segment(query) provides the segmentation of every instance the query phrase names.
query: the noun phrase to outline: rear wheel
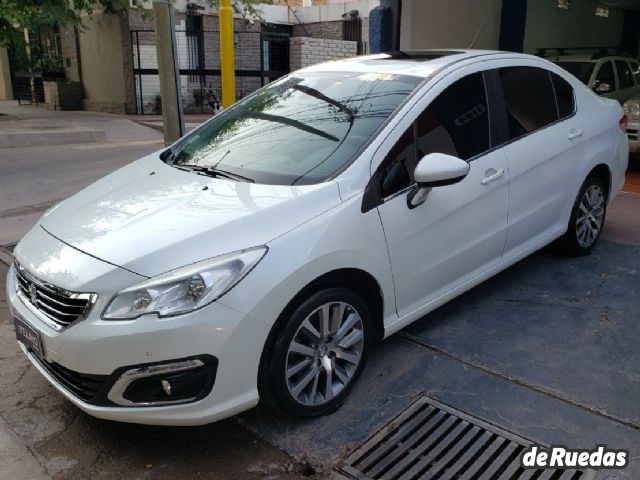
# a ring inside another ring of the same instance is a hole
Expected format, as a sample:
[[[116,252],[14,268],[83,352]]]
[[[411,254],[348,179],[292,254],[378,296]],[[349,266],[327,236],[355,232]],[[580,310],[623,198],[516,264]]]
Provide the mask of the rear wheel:
[[[583,184],[575,202],[571,215],[567,231],[560,241],[560,245],[566,253],[573,255],[587,255],[592,251],[602,232],[606,216],[607,198],[607,189],[602,179],[597,176],[590,176]]]
[[[342,404],[363,369],[372,337],[371,319],[367,307],[358,295],[344,288],[328,288],[312,295],[280,320],[266,346],[261,365],[259,383],[261,397],[272,406],[283,412],[298,416],[316,416],[330,413]]]

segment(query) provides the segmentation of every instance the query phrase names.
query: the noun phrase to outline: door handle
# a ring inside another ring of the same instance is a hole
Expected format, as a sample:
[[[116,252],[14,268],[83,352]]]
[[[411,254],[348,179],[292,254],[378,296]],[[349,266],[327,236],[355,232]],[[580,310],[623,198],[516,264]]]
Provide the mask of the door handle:
[[[501,178],[504,174],[504,169],[495,170],[493,168],[486,171],[485,172],[485,176],[481,181],[481,185],[486,185]]]
[[[582,136],[583,135],[583,131],[578,129],[571,129],[569,133],[568,138],[569,140],[573,140]]]

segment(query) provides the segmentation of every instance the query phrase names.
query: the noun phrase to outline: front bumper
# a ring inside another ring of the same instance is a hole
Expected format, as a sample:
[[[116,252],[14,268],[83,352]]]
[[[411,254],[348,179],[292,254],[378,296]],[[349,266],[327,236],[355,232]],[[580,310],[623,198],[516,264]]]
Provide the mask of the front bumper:
[[[265,324],[217,302],[195,312],[171,318],[159,318],[154,315],[147,315],[131,321],[103,321],[99,314],[106,299],[102,298],[87,318],[61,331],[54,330],[16,294],[15,278],[12,266],[7,279],[7,298],[11,314],[19,316],[39,333],[42,340],[44,361],[40,361],[21,344],[21,348],[36,367],[65,397],[87,413],[100,418],[127,422],[166,425],[192,425],[205,424],[233,415],[256,405],[258,401],[257,378],[260,357],[269,329]],[[216,358],[215,382],[209,394],[192,402],[161,406],[117,406],[105,400],[106,392],[98,399],[86,399],[62,380],[48,365],[55,365],[90,377],[105,378],[108,385],[115,379],[114,373],[122,372],[124,367],[166,362],[201,356]],[[83,256],[82,262],[101,262],[75,250],[66,255]]]
[[[636,120],[628,121],[627,128],[627,134],[629,141],[629,152],[635,154],[640,153],[640,140],[639,136],[640,132],[640,121]]]

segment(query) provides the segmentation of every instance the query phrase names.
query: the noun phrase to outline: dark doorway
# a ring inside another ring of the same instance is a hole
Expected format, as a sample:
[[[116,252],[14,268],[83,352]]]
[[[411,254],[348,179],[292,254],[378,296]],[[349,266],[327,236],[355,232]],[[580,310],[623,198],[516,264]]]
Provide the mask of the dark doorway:
[[[640,58],[640,9],[634,9],[625,11],[625,16],[621,41],[621,46],[622,50],[629,53],[635,58]]]

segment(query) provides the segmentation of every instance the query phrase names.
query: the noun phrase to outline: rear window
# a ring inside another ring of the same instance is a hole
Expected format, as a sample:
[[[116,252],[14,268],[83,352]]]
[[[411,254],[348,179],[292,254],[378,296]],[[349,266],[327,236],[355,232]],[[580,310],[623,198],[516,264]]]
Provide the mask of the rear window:
[[[570,73],[579,79],[583,84],[588,85],[595,66],[595,62],[556,62],[556,64]]]
[[[299,185],[321,183],[345,166],[381,125],[422,81],[421,77],[383,73],[341,72],[299,72],[271,84],[213,118],[204,126],[186,137],[175,149],[169,163],[181,167],[234,178],[256,183],[279,185]]]
[[[514,139],[543,127],[558,120],[558,114],[556,100],[549,73],[546,69],[531,67],[511,67],[499,69],[499,75],[503,88],[507,109],[509,138]]]

